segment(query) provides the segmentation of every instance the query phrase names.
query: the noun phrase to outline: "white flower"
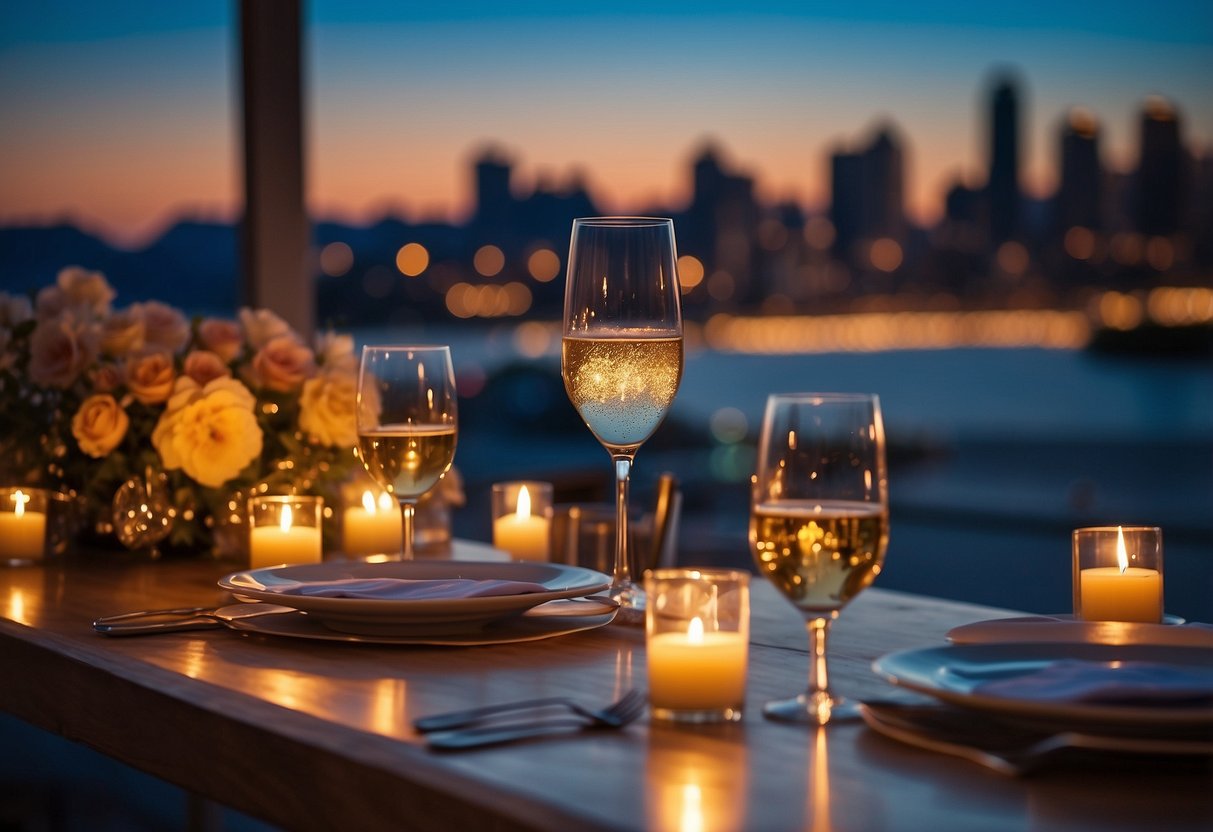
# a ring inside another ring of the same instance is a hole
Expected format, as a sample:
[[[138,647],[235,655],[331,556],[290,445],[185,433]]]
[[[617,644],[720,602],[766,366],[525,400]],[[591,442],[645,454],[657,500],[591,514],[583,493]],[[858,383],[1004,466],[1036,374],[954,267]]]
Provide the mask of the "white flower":
[[[318,361],[325,370],[338,370],[357,374],[359,361],[354,352],[354,340],[352,336],[335,333],[330,331],[317,335],[315,339],[315,351]]]
[[[270,310],[266,309],[253,310],[248,308],[240,308],[239,313],[239,318],[244,330],[245,335],[250,345],[254,351],[259,350],[276,337],[285,336],[297,337],[287,322]]]

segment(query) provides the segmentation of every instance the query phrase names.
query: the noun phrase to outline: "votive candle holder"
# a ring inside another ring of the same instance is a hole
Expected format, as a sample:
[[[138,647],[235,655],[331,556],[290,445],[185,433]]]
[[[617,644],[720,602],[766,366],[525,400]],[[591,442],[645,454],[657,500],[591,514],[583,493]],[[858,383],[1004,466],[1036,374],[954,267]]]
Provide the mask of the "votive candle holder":
[[[275,565],[317,563],[321,561],[323,552],[322,529],[323,499],[317,496],[273,495],[252,497],[249,502],[249,550],[250,568],[261,568]]]
[[[1103,526],[1075,529],[1072,536],[1072,565],[1073,611],[1075,618],[1090,621],[1118,621],[1160,623],[1163,617],[1163,549],[1161,528],[1148,526]]]

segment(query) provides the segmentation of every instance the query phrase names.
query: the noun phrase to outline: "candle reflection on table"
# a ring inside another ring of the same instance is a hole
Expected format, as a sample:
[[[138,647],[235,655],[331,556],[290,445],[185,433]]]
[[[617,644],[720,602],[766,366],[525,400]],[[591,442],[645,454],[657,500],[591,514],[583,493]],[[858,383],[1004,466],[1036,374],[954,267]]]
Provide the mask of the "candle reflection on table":
[[[678,730],[655,723],[651,728],[646,767],[646,813],[650,829],[683,832],[718,832],[745,829],[748,804],[748,758],[743,732],[731,726],[715,736],[727,743],[728,747],[714,753],[677,746]]]

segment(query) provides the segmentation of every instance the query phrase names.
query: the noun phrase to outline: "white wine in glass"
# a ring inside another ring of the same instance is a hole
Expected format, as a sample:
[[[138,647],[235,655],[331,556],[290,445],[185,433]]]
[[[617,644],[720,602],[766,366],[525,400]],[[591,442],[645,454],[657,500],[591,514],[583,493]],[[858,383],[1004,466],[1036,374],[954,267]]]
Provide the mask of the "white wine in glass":
[[[362,463],[372,478],[396,498],[401,507],[403,528],[403,560],[413,559],[415,507],[419,499],[436,485],[452,465],[457,441],[457,399],[454,375],[449,348],[445,346],[365,346],[362,353],[357,399],[358,451]]]
[[[825,653],[829,626],[849,600],[871,584],[881,570],[888,541],[888,513],[884,431],[878,398],[870,394],[776,394],[767,400],[751,503],[750,542],[758,571],[795,605],[805,618],[811,645],[809,690],[792,699],[768,703],[763,713],[771,719],[821,724],[853,715],[854,708],[830,691]]]
[[[643,623],[644,589],[633,580],[628,552],[627,504],[630,469],[638,449],[661,424],[677,392],[683,369],[683,334],[673,224],[670,219],[630,217],[577,218],[573,224],[565,298],[562,349],[562,374],[568,396],[591,431],[612,457],[616,488],[616,542],[611,594],[622,606],[620,621]]]

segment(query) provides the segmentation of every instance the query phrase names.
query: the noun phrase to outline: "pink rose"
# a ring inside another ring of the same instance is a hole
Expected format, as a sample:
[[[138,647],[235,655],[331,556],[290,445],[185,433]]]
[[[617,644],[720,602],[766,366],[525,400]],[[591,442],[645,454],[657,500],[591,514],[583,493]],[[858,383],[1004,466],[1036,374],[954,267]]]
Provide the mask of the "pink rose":
[[[11,328],[31,319],[33,315],[33,309],[29,298],[23,295],[11,295],[6,292],[0,292],[0,327]]]
[[[268,309],[253,310],[248,308],[241,308],[239,312],[239,318],[251,347],[255,350],[259,350],[269,343],[273,339],[281,336],[294,334],[289,325],[280,317]]]
[[[67,389],[77,379],[86,366],[94,360],[96,353],[94,335],[88,327],[78,321],[69,312],[59,317],[40,321],[31,335],[29,372],[31,380],[37,385]]]
[[[73,266],[61,270],[57,276],[56,285],[42,289],[36,297],[37,314],[40,319],[54,318],[69,308],[86,317],[103,317],[109,313],[111,303],[116,293],[101,273]]]
[[[102,363],[88,373],[94,392],[99,393],[111,393],[123,384],[124,378],[122,370],[119,366],[111,363]]]
[[[189,340],[190,334],[189,322],[181,312],[172,307],[157,301],[150,301],[145,303],[133,305],[132,310],[136,310],[143,320],[145,329],[145,341],[147,345],[161,347],[172,353],[180,352]]]
[[[137,307],[128,307],[127,309],[119,310],[104,320],[101,326],[101,349],[104,354],[113,357],[120,357],[142,349],[145,341],[145,322]]]
[[[288,392],[298,389],[306,379],[314,375],[316,371],[314,356],[311,350],[290,335],[282,335],[272,339],[254,356],[251,368],[252,374],[257,384],[273,390]]]
[[[198,337],[205,349],[216,354],[225,362],[230,362],[236,359],[244,349],[244,340],[241,326],[237,322],[218,318],[206,318],[198,325]]]
[[[144,404],[158,404],[167,401],[172,392],[176,376],[171,355],[167,352],[156,350],[128,357],[125,363],[125,373],[127,387],[137,400]]]
[[[91,457],[98,458],[106,456],[121,442],[127,431],[129,424],[129,417],[115,399],[109,394],[92,395],[84,401],[72,420],[72,432],[82,450]]]
[[[216,353],[206,350],[194,350],[187,355],[184,362],[184,374],[202,386],[217,378],[230,376],[231,372],[227,363]]]

